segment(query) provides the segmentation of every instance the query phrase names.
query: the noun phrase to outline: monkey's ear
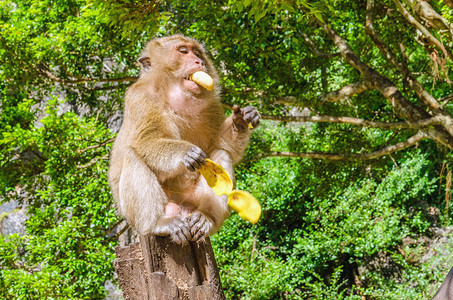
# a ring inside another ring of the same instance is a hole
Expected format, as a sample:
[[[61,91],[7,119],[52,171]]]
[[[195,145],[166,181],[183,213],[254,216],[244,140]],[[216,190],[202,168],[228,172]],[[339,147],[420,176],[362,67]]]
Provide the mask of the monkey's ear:
[[[151,62],[150,57],[146,56],[145,56],[138,58],[138,61],[142,66],[145,71],[148,72],[151,66]]]

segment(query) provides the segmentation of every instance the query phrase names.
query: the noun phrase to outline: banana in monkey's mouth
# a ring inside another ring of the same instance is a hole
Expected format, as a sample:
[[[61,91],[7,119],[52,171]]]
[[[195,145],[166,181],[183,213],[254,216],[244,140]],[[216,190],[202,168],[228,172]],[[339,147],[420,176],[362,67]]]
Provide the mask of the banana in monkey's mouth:
[[[206,73],[202,71],[198,71],[194,73],[190,75],[189,75],[187,79],[195,82],[204,88],[210,91],[212,91],[214,88],[214,82],[211,76]]]

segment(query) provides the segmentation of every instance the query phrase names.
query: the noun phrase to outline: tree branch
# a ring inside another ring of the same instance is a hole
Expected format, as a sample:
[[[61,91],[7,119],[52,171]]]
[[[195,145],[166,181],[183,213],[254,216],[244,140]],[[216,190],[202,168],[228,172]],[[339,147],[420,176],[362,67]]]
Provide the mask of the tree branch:
[[[91,160],[91,161],[84,165],[79,165],[78,164],[77,169],[81,169],[89,167],[93,165],[99,161],[100,160],[107,160],[109,158],[109,154],[111,153],[106,153],[104,156],[100,157],[96,157]]]
[[[78,154],[81,154],[87,151],[88,150],[99,148],[108,144],[109,143],[113,142],[115,139],[116,138],[111,138],[99,144],[91,146],[88,146],[88,147],[84,149],[78,150],[77,151]]]
[[[349,84],[337,90],[326,93],[317,97],[316,101],[323,102],[336,102],[345,98],[350,97],[355,94],[361,93],[369,89],[369,87],[363,81],[359,81],[354,83]],[[285,96],[287,97],[275,98],[272,103],[279,104],[295,106],[300,106],[299,102],[300,104],[304,100],[295,96]],[[255,92],[255,96],[263,98],[264,96],[262,91]],[[251,90],[245,90],[242,92],[250,94],[254,92]],[[228,90],[223,92],[228,93]],[[231,108],[225,107],[229,109]]]
[[[365,30],[384,57],[384,58],[399,70],[403,75],[407,77],[407,81],[409,85],[416,93],[419,97],[426,105],[432,109],[438,109],[440,106],[436,99],[423,88],[410,71],[405,62],[400,62],[397,57],[390,49],[381,38],[377,35],[373,25],[374,15],[374,0],[367,0],[367,8],[366,23]]]
[[[386,60],[396,67],[400,72],[406,76],[406,80],[408,84],[415,92],[425,105],[431,109],[435,114],[443,116],[444,121],[441,125],[447,130],[451,138],[453,135],[453,120],[447,112],[443,111],[441,106],[437,100],[432,95],[426,91],[409,69],[405,62],[401,63],[396,56],[387,46],[376,33],[373,26],[374,14],[374,0],[367,0],[367,12],[365,29],[367,33],[384,56]]]
[[[365,79],[366,84],[371,88],[378,90],[389,102],[400,116],[410,121],[422,120],[430,118],[430,115],[424,110],[419,107],[414,105],[405,98],[393,82],[370,67],[365,63],[361,61],[359,57],[355,54],[349,44],[334,31],[328,22],[322,22],[316,19],[316,20],[339,49],[345,61],[360,72],[361,72]],[[453,128],[451,120],[444,115],[444,122],[443,127],[438,127],[435,129],[428,130],[427,133],[435,140],[453,150]]]
[[[445,105],[449,103],[449,101],[453,99],[453,94],[449,94],[451,95],[448,95],[439,99],[438,101],[442,104],[441,105],[442,108],[446,106]]]
[[[348,154],[344,153],[330,153],[314,152],[306,153],[284,152],[275,151],[266,153],[260,154],[245,162],[255,161],[261,159],[269,157],[285,157],[306,158],[317,159],[340,160],[360,160],[358,161],[373,159],[387,155],[389,155],[392,153],[403,150],[412,146],[416,144],[421,140],[427,138],[427,134],[420,132],[415,135],[411,137],[407,140],[393,145],[388,146],[384,148],[373,152],[367,153],[352,153]]]
[[[47,68],[43,66],[39,66],[37,70],[42,74],[48,78],[63,84],[70,85],[78,84],[82,83],[91,82],[118,82],[135,81],[139,78],[137,77],[130,76],[118,78],[82,78],[74,80],[67,80],[56,76],[50,72]]]
[[[439,49],[447,56],[451,59],[452,59],[452,55],[450,51],[446,49],[442,43],[438,40],[421,24],[408,12],[399,0],[393,0],[394,3],[399,11],[408,22],[413,26],[422,32],[423,35],[433,44]]]
[[[444,33],[447,33],[450,39],[453,39],[453,27],[451,23],[441,15],[435,11],[432,7],[427,1],[421,0],[402,0],[407,4],[408,4],[419,17],[430,25]],[[446,1],[443,2],[446,3]]]
[[[124,227],[113,237],[112,236],[112,240],[118,240],[118,239],[124,232],[130,228],[129,224],[127,222]]]
[[[324,30],[340,50],[342,55],[346,62],[362,73],[365,78],[367,86],[377,90],[385,96],[401,116],[409,120],[424,119],[428,118],[429,116],[425,111],[420,108],[415,106],[406,99],[404,97],[395,85],[387,78],[381,75],[362,61],[360,59],[353,51],[349,44],[334,31],[327,22],[320,24]]]
[[[359,82],[353,83],[345,86],[338,90],[327,93],[318,97],[318,100],[322,102],[335,102],[342,99],[352,96],[352,95],[361,93],[369,89],[365,83],[366,82],[360,81]]]
[[[364,126],[376,128],[391,129],[416,129],[443,124],[445,118],[441,116],[437,116],[430,118],[416,121],[388,122],[381,122],[371,121],[363,119],[351,117],[338,117],[321,115],[317,116],[287,116],[261,115],[262,119],[279,121],[290,122],[302,122],[325,123],[339,123],[355,125],[360,126]]]

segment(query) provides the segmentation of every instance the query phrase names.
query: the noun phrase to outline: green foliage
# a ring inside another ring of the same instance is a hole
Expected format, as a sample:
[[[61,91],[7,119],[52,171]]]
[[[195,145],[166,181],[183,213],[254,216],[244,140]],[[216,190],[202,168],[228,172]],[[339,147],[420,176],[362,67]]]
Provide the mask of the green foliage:
[[[10,115],[2,114],[0,123],[5,124],[0,133],[2,171],[0,175],[1,190],[6,200],[16,199],[28,208],[28,219],[26,223],[26,235],[21,237],[14,236],[2,237],[0,241],[0,248],[2,260],[0,266],[0,290],[3,297],[18,299],[69,298],[76,296],[80,298],[97,298],[104,295],[102,283],[113,275],[112,261],[115,255],[113,249],[117,242],[108,235],[108,230],[118,222],[112,204],[106,176],[108,162],[101,157],[108,153],[110,144],[98,146],[111,137],[111,133],[93,118],[81,118],[71,112],[59,113],[59,101],[53,100],[49,101],[45,117],[40,120],[40,128],[29,122],[30,115],[25,112],[32,102],[25,100],[17,105],[16,109],[8,108],[15,113]],[[29,160],[24,163],[24,158],[16,155],[29,151]],[[10,116],[14,116],[21,121],[14,122]],[[20,197],[23,193],[33,196]],[[12,152],[18,153],[13,157]]]
[[[0,299],[99,299],[105,296],[103,283],[113,277],[116,216],[107,182],[108,156],[114,134],[111,130],[126,89],[138,75],[137,59],[146,42],[155,36],[182,33],[202,40],[220,71],[224,104],[255,105],[268,119],[254,133],[244,160],[236,167],[237,188],[252,192],[262,204],[263,214],[258,224],[253,226],[233,214],[212,240],[221,273],[223,286],[228,299],[358,299],[365,295],[379,299],[430,299],[450,266],[444,256],[421,262],[426,249],[422,242],[404,247],[403,239],[430,236],[433,226],[449,225],[453,210],[450,198],[452,158],[451,151],[433,141],[422,141],[417,146],[377,159],[366,161],[331,161],[315,159],[265,157],[273,151],[300,153],[367,153],[404,141],[415,133],[414,129],[393,130],[334,123],[286,123],[271,120],[283,116],[304,114],[346,116],[384,122],[403,121],[389,101],[376,90],[369,90],[334,101],[327,101],[320,96],[365,79],[340,56],[338,48],[319,25],[328,23],[366,64],[395,84],[409,101],[423,107],[417,94],[408,87],[407,79],[387,61],[365,30],[366,5],[360,1],[176,1],[116,1],[86,0],[66,1],[7,0],[0,3],[0,186],[1,202],[14,200],[27,210],[26,232],[22,235],[0,236]],[[408,63],[422,85],[437,99],[453,94],[453,88],[446,79],[452,62],[447,59],[441,66],[415,36],[390,1],[375,1],[377,6],[374,26],[387,46]],[[381,257],[386,257],[394,268],[390,275],[371,265]],[[430,1],[431,5],[451,22],[452,10],[439,1]],[[452,113],[453,105],[446,98],[443,112]],[[448,40],[447,33],[438,33],[439,39]]]
[[[120,1],[107,1],[91,0],[89,5],[92,5],[96,8],[95,11],[97,15],[96,20],[109,26],[115,28],[115,31],[120,32],[122,39],[137,39],[144,33],[148,31],[154,32],[159,25],[159,19],[165,21],[172,15],[164,13],[159,14],[159,1],[144,1],[140,2],[132,0]]]
[[[429,177],[431,165],[430,159],[424,154],[416,152],[406,156],[400,165],[389,170],[383,180],[369,178],[353,181],[348,177],[349,186],[343,187],[338,180],[326,191],[326,186],[317,184],[327,174],[312,171],[317,167],[308,161],[290,161],[274,160],[260,161],[251,168],[239,173],[239,188],[251,190],[263,202],[263,216],[257,227],[251,227],[236,216],[230,218],[220,232],[213,238],[218,262],[222,267],[222,280],[232,299],[237,297],[241,299],[305,299],[309,296],[315,299],[360,299],[361,294],[383,295],[372,287],[384,285],[386,280],[380,273],[370,273],[376,284],[367,289],[348,290],[346,279],[354,264],[359,266],[380,252],[389,252],[400,261],[405,261],[396,250],[402,238],[413,235],[426,234],[430,225],[422,206],[437,190],[437,181]],[[406,284],[410,285],[418,269],[405,263],[408,270]],[[426,280],[418,288],[426,288],[431,281]],[[421,290],[401,295],[418,295]],[[404,288],[398,288],[399,293],[404,293]],[[346,177],[355,175],[344,173]],[[329,176],[331,180],[337,179]]]

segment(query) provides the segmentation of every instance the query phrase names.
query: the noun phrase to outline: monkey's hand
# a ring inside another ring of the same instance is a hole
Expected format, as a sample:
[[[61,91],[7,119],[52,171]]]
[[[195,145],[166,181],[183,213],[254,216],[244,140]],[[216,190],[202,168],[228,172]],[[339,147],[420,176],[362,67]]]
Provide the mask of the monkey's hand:
[[[235,131],[242,132],[248,128],[252,129],[258,127],[260,122],[260,118],[261,116],[255,108],[251,106],[246,107],[241,109],[238,105],[233,105],[233,127]]]
[[[208,235],[213,226],[213,222],[203,214],[202,213],[198,211],[193,211],[188,218],[188,222],[190,230],[192,237],[191,241],[197,241],[195,242],[203,241]]]
[[[207,156],[205,152],[200,148],[196,146],[192,146],[187,152],[184,156],[182,160],[183,164],[186,166],[189,171],[193,172],[197,169],[201,167],[202,165],[206,164],[206,158]]]
[[[180,218],[176,216],[174,217],[166,218],[162,218],[158,223],[153,231],[154,234],[160,236],[170,236],[173,242],[180,244],[186,244],[190,241],[192,237],[187,220]]]

